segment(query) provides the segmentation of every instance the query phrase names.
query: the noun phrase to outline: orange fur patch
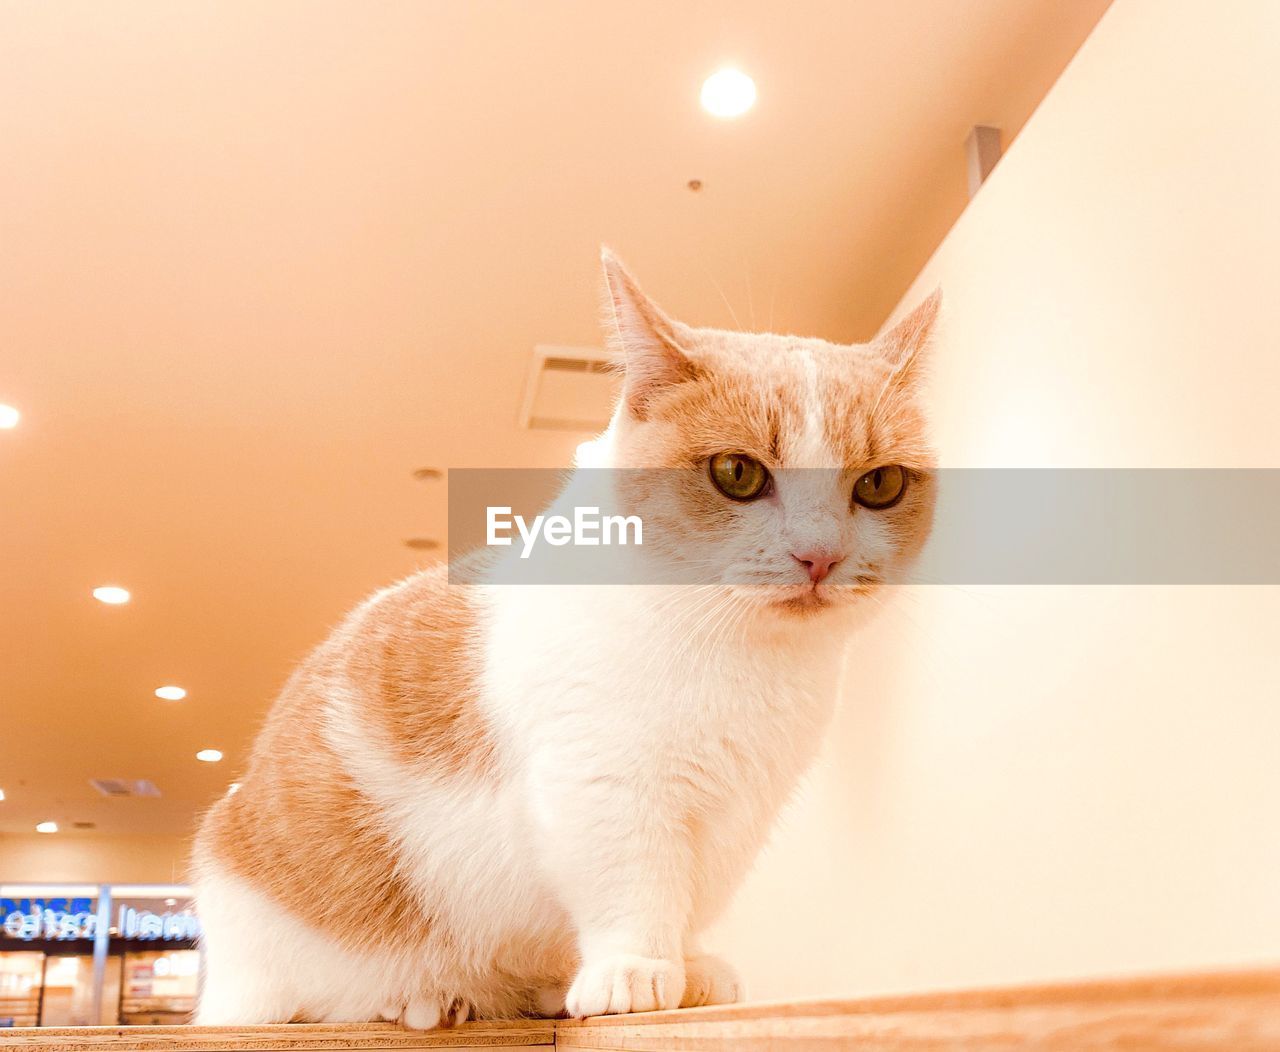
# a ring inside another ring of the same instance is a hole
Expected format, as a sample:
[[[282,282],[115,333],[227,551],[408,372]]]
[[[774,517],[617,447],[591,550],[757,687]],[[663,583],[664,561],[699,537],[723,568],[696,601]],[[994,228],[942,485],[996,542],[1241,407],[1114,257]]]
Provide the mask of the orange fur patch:
[[[355,950],[386,948],[386,931],[395,930],[400,940],[448,939],[448,932],[434,931],[429,909],[399,871],[399,855],[378,807],[354,785],[324,734],[326,703],[335,689],[352,690],[366,702],[360,714],[373,722],[405,765],[444,776],[487,772],[492,758],[490,739],[476,706],[475,613],[463,587],[449,587],[444,566],[406,580],[357,610],[294,674],[269,714],[238,792],[222,799],[206,814],[197,841],[197,857],[216,861],[316,928]]]

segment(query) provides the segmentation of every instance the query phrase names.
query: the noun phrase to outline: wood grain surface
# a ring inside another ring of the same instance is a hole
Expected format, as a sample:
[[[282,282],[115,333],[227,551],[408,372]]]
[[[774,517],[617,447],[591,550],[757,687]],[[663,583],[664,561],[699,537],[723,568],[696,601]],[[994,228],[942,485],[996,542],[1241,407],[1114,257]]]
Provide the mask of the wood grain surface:
[[[1268,971],[1118,980],[852,1000],[730,1006],[562,1022],[557,1029],[557,1047],[600,1051],[663,1052],[670,1050],[854,1050],[876,1052],[1033,1049],[1072,1052],[1107,1049],[1144,1050],[1219,1050],[1223,1052],[1280,1052],[1280,971]]]
[[[768,1052],[775,1050],[863,1050],[867,1052],[1013,1050],[1027,1049],[1084,1052],[1106,1049],[1247,1052],[1280,1052],[1280,971],[1273,970],[1139,978],[846,1000],[740,1005],[555,1022],[534,1020],[500,1023],[472,1023],[450,1030],[415,1032],[387,1024],[299,1024],[247,1027],[113,1027],[0,1029],[0,1049],[47,1050],[51,1052],[247,1052],[252,1049],[294,1052],[346,1049],[391,1050],[554,1046],[596,1052],[669,1052],[673,1050]]]
[[[240,1027],[199,1027],[195,1026],[30,1028],[0,1029],[0,1048],[35,1050],[43,1052],[247,1052],[251,1050],[276,1050],[288,1052],[353,1049],[374,1050],[450,1049],[554,1046],[554,1022],[549,1020],[524,1020],[511,1022],[470,1023],[451,1029],[418,1032],[387,1023],[351,1024],[290,1024]]]

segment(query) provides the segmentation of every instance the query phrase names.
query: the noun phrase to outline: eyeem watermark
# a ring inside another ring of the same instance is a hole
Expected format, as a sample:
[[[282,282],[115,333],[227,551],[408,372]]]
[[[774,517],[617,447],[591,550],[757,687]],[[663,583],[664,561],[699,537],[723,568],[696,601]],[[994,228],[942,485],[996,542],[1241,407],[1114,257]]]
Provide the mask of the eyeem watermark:
[[[949,585],[1280,585],[1280,469],[946,469],[935,472],[933,527],[923,551],[890,583]],[[720,500],[706,472],[689,468],[575,469],[496,468],[449,471],[448,545],[451,584],[760,584],[757,563],[735,556],[748,525],[766,539],[785,527],[768,505],[747,505],[717,522],[693,520],[685,497],[701,485],[707,501]],[[835,469],[780,469],[775,480],[780,493],[808,478],[798,493],[827,493],[846,482]],[[499,559],[469,559],[478,549]],[[863,508],[848,513],[870,520],[872,513]],[[779,562],[790,560],[789,548],[780,548]]]
[[[489,546],[512,546],[517,532],[522,542],[521,559],[529,558],[539,540],[558,547],[569,545],[591,547],[603,545],[643,545],[643,522],[639,516],[602,515],[599,507],[575,507],[572,519],[564,515],[536,515],[530,523],[524,516],[513,514],[511,506],[487,506],[486,537]]]

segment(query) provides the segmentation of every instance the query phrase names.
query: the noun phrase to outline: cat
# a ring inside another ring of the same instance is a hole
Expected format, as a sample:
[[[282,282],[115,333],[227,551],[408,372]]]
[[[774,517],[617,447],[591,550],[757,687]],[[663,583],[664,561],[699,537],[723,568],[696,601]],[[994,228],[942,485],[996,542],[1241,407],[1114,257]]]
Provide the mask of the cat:
[[[623,364],[621,393],[608,429],[592,448],[594,462],[607,467],[673,469],[682,481],[680,543],[711,574],[695,587],[655,592],[647,586],[468,587],[436,566],[365,600],[293,673],[266,719],[243,779],[204,816],[192,859],[206,966],[196,1021],[208,1025],[395,1020],[421,1030],[474,1018],[622,1013],[736,1001],[744,990],[736,971],[699,944],[761,849],[777,812],[814,756],[832,711],[843,645],[885,581],[917,555],[931,525],[935,463],[926,434],[921,371],[939,307],[937,292],[885,335],[862,345],[694,328],[667,317],[607,249],[604,254],[608,339]]]

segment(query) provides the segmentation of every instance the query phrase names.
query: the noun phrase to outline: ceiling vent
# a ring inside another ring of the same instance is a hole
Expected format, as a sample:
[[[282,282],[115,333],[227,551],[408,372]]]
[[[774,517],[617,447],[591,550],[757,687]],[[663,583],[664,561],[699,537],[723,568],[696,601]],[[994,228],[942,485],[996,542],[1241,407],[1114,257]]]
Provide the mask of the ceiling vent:
[[[520,414],[521,427],[594,433],[605,429],[620,386],[620,375],[612,368],[609,354],[601,348],[535,346]]]
[[[135,780],[112,778],[90,779],[90,784],[102,795],[115,798],[134,797],[161,797],[161,793],[154,783],[148,780]]]

